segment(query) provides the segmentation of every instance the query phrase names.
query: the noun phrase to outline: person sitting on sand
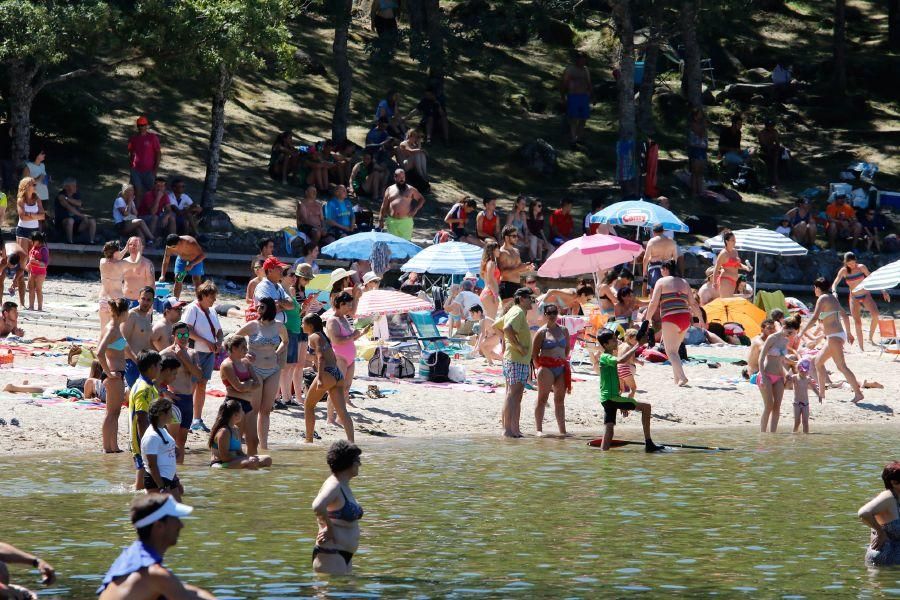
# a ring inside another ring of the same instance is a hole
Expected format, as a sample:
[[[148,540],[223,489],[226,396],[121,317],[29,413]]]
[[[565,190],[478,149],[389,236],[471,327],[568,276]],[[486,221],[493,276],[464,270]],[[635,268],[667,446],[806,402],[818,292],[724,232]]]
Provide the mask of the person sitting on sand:
[[[892,461],[885,466],[882,473],[882,479],[886,489],[860,508],[857,514],[860,519],[871,528],[871,535],[870,542],[866,550],[865,559],[867,565],[874,566],[893,566],[900,565],[900,461]]]
[[[8,543],[0,542],[0,598],[23,599],[36,597],[30,590],[10,583],[10,575],[6,564],[16,564],[29,565],[40,572],[43,584],[48,585],[55,581],[55,570],[50,564],[29,553],[23,551]]]
[[[171,422],[173,404],[168,398],[158,398],[151,406],[149,412],[150,427],[145,433],[141,440],[141,453],[146,471],[144,478],[144,486],[148,493],[154,492],[167,494],[171,494],[179,503],[184,495],[184,488],[177,475],[177,459],[178,451],[176,441],[168,432],[166,428]]]
[[[312,555],[313,570],[317,573],[323,573],[340,575],[352,573],[351,561],[359,545],[360,533],[359,520],[365,515],[361,505],[357,502],[349,485],[350,480],[359,474],[361,450],[354,444],[341,440],[331,444],[326,459],[332,474],[326,479],[312,505],[318,525],[318,532]]]
[[[614,430],[616,422],[616,412],[621,409],[623,416],[627,416],[630,411],[635,410],[641,413],[642,426],[645,439],[645,451],[650,452],[657,452],[663,450],[662,446],[656,445],[652,440],[650,432],[651,407],[649,403],[635,401],[634,399],[621,396],[618,369],[619,361],[631,357],[639,348],[637,344],[617,358],[618,339],[615,332],[605,329],[598,334],[598,343],[604,351],[599,358],[600,378],[600,399],[604,412],[604,433],[601,449],[608,450],[611,446],[614,436]]]
[[[537,435],[541,437],[545,409],[552,390],[554,398],[554,411],[560,435],[566,437],[565,414],[565,396],[572,391],[572,377],[569,356],[571,350],[568,331],[558,323],[559,309],[555,304],[545,304],[542,311],[545,318],[545,324],[536,332],[532,345],[532,362],[536,370],[538,393],[535,406],[535,420]]]
[[[248,456],[242,450],[241,439],[242,423],[244,416],[242,405],[244,401],[234,398],[227,398],[219,408],[217,416],[211,429],[208,445],[211,452],[210,467],[246,469],[254,470],[272,465],[272,458],[267,455],[256,455]]]
[[[154,598],[215,600],[215,596],[205,590],[183,583],[168,569],[163,566],[163,556],[168,549],[177,544],[180,531],[184,526],[180,518],[190,515],[194,508],[178,503],[171,495],[155,494],[136,497],[131,503],[131,521],[136,530],[138,539],[122,551],[105,575],[100,586],[97,590],[98,600],[126,600],[140,598]]]
[[[176,259],[174,267],[175,281],[173,292],[174,298],[180,298],[184,280],[186,276],[190,274],[195,291],[200,285],[204,274],[204,266],[205,254],[203,249],[194,237],[187,235],[179,236],[174,234],[167,236],[165,249],[161,267],[160,282],[165,282],[166,274],[171,255],[175,255]]]
[[[471,356],[481,355],[485,358],[488,366],[493,366],[495,361],[502,361],[503,356],[500,351],[501,343],[500,335],[494,327],[494,320],[488,317],[484,313],[484,309],[479,305],[475,305],[470,310],[473,320],[476,324],[477,333],[475,340],[472,344],[474,348],[472,352]]]
[[[809,374],[812,364],[811,359],[801,359],[797,365],[797,373],[788,375],[787,378],[793,387],[794,397],[794,425],[793,432],[798,433],[802,422],[803,433],[809,434],[809,393],[808,395],[810,381]],[[823,398],[819,397],[820,404]]]
[[[12,335],[19,337],[24,337],[24,331],[18,325],[18,305],[14,302],[8,301],[3,303],[0,312],[0,337],[5,337]]]

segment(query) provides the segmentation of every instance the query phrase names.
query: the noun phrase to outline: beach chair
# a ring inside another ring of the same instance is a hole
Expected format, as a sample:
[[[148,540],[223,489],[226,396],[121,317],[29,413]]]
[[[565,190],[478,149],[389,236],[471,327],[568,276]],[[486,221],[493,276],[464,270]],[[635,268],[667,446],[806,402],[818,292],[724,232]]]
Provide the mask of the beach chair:
[[[879,357],[884,353],[892,354],[896,355],[894,361],[900,358],[900,339],[897,334],[896,322],[892,319],[878,319],[878,327],[880,339],[878,344],[881,350]]]
[[[754,304],[765,312],[767,316],[771,313],[771,310],[777,308],[781,310],[785,316],[789,315],[785,297],[782,291],[778,290],[773,292],[759,291],[758,290]]]
[[[467,340],[463,338],[451,338],[441,333],[430,311],[415,311],[409,313],[410,326],[416,335],[412,338],[419,342],[423,352],[443,351],[449,354],[467,350]]]

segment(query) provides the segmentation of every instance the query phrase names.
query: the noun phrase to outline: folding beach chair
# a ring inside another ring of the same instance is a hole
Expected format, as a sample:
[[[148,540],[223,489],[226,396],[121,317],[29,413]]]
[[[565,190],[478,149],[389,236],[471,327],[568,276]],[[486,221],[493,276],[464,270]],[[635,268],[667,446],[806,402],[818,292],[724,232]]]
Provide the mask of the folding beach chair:
[[[467,340],[460,338],[450,338],[440,332],[435,322],[433,315],[428,311],[416,311],[408,313],[412,328],[416,335],[414,339],[420,343],[424,352],[429,352],[440,350],[449,353],[457,352],[466,349],[467,344]]]
[[[895,362],[900,356],[900,339],[897,334],[896,322],[892,319],[878,319],[878,326],[880,339],[878,344],[881,350],[879,359],[884,352],[895,355]]]

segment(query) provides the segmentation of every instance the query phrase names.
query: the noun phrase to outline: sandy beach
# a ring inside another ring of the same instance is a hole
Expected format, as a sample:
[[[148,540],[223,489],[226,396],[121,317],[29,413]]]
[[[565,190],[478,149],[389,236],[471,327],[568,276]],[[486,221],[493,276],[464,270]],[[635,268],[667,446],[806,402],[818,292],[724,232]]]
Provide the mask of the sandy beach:
[[[459,436],[469,434],[500,434],[499,417],[504,391],[500,366],[488,368],[482,359],[454,361],[467,367],[468,383],[440,385],[402,380],[357,380],[353,388],[364,393],[367,386],[375,382],[387,396],[380,399],[358,398],[351,412],[357,427],[357,442],[364,443],[369,436],[390,437]],[[722,361],[716,369],[702,362],[686,365],[691,387],[674,387],[670,366],[648,364],[637,369],[638,398],[653,404],[653,429],[732,426],[756,430],[762,405],[758,390],[741,379],[740,366]],[[103,407],[62,400],[51,395],[0,393],[0,417],[8,423],[0,428],[0,454],[13,454],[77,449],[99,452]],[[830,389],[824,403],[811,402],[811,430],[820,432],[829,426],[894,422],[894,410],[899,408],[900,370],[889,355],[880,356],[876,348],[862,353],[856,348],[848,350],[847,361],[860,380],[878,381],[885,389],[865,389],[866,399],[857,406],[848,401],[852,396],[849,387]],[[88,339],[88,346],[96,343],[98,326],[95,280],[52,277],[45,284],[45,313],[20,310],[20,324],[29,340],[36,337]],[[67,378],[86,377],[86,367],[68,367],[65,360],[71,343],[19,343],[2,340],[0,355],[13,345],[14,363],[0,366],[0,385],[28,382],[52,390],[64,388]],[[602,428],[602,411],[598,401],[598,381],[587,365],[576,366],[573,392],[566,400],[568,431],[578,434],[599,433]],[[300,443],[303,427],[301,408],[273,412],[270,440],[274,446],[295,446]],[[746,358],[746,347],[689,347],[689,355],[699,357]],[[208,396],[203,417],[207,424],[212,424],[224,389],[216,372],[209,387],[220,396]],[[533,413],[536,392],[527,390],[522,407],[522,429],[527,436],[535,433]],[[343,430],[324,425],[324,404],[316,426],[325,443],[343,437]],[[783,405],[780,429],[788,432],[793,424],[791,391],[787,391]],[[639,417],[635,414],[621,420],[617,433],[639,435]],[[187,447],[205,452],[206,435],[191,432]],[[127,448],[128,424],[124,409],[119,425],[120,445]],[[550,405],[543,429],[548,435],[557,432]],[[222,323],[227,334],[242,324],[236,319],[225,318]],[[365,362],[357,361],[357,373],[366,374]],[[220,302],[237,297],[220,292]],[[833,378],[840,382],[840,374],[833,373]],[[19,426],[8,425],[15,418]]]

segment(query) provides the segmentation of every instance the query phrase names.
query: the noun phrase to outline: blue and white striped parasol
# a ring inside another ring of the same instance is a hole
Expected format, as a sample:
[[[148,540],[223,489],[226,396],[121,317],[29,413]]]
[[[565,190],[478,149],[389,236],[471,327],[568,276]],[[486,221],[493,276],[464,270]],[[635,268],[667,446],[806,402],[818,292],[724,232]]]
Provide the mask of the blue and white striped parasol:
[[[445,242],[447,243],[436,244],[424,249],[401,267],[401,271],[407,272],[426,273],[445,275],[463,275],[469,272],[479,273],[483,249],[471,244],[460,242]]]

